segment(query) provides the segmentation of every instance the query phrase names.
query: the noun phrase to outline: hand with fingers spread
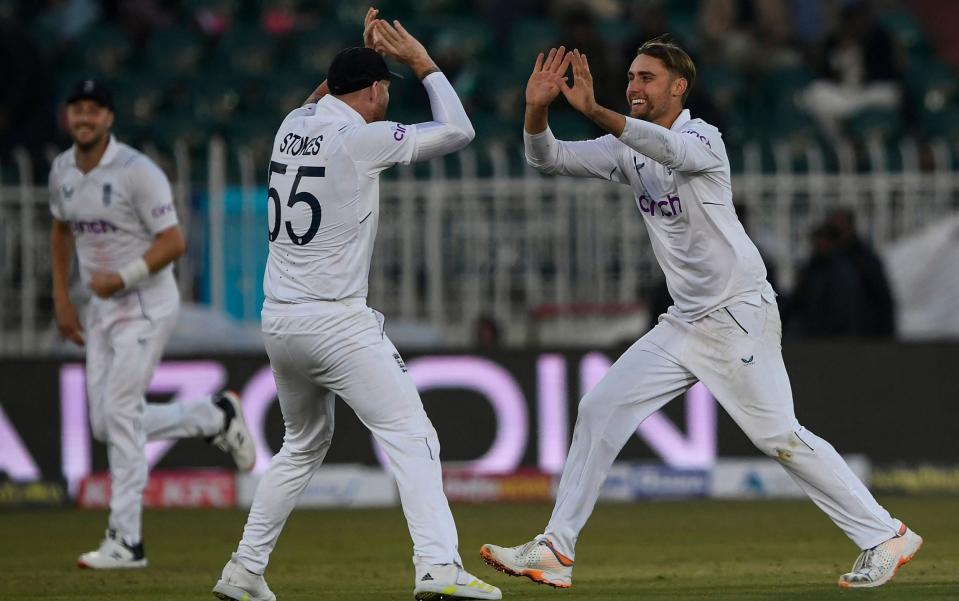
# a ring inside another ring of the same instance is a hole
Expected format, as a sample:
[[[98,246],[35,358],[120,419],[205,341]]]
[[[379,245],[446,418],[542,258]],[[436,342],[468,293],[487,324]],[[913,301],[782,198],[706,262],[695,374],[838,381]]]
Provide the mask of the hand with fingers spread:
[[[420,80],[428,75],[439,70],[422,44],[404,28],[398,20],[394,20],[392,25],[382,20],[376,20],[373,25],[376,44],[375,49],[383,55],[397,60],[410,67]]]
[[[557,49],[552,47],[546,56],[541,52],[537,57],[533,71],[528,81],[526,89],[526,104],[535,107],[545,107],[552,103],[561,91],[561,84],[565,83],[565,73],[569,66],[569,59],[570,55],[566,53],[565,47],[561,46]]]
[[[548,54],[544,57],[543,52],[538,54],[533,71],[528,81],[526,91],[526,106],[524,124],[524,131],[530,134],[537,134],[546,130],[547,126],[548,107],[560,93],[565,82],[565,74],[569,67],[570,55],[563,46],[549,50]]]
[[[577,48],[568,54],[569,62],[572,67],[573,79],[573,86],[569,86],[564,80],[561,86],[561,90],[570,105],[580,112],[588,116],[596,107],[592,77],[586,55],[579,52]]]
[[[363,34],[364,46],[368,48],[375,49],[376,40],[374,24],[376,23],[379,11],[376,7],[370,7],[367,12],[364,18],[364,30]]]

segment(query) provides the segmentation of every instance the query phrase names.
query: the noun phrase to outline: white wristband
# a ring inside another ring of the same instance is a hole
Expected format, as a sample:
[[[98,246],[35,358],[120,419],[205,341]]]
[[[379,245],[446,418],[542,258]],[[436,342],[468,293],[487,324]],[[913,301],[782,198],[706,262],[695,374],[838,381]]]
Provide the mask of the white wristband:
[[[119,269],[118,274],[124,284],[124,289],[129,289],[139,283],[150,275],[148,267],[144,259],[141,257]]]

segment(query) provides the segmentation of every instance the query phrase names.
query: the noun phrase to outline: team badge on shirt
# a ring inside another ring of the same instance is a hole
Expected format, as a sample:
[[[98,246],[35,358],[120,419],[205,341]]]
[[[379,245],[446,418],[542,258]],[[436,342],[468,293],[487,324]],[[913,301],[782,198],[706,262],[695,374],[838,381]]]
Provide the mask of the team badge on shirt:
[[[110,206],[112,198],[112,183],[104,183],[102,191],[102,198],[104,206]]]

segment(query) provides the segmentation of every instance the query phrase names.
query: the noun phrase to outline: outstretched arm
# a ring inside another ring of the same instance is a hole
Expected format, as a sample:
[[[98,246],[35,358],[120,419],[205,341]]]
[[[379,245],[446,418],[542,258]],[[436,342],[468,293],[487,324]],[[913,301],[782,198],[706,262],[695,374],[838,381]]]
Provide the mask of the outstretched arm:
[[[602,128],[636,151],[672,169],[683,172],[700,172],[724,167],[725,162],[719,150],[721,143],[718,139],[711,143],[707,132],[686,128],[681,132],[676,132],[653,123],[624,116],[599,105],[594,98],[593,83],[586,56],[574,49],[570,54],[570,63],[573,69],[574,85],[570,86],[564,81],[561,86],[564,95],[572,106]],[[718,148],[713,148],[714,142]]]
[[[475,132],[463,105],[450,83],[431,58],[421,43],[406,30],[398,20],[392,26],[384,21],[377,21],[374,27],[377,40],[376,45],[377,50],[409,66],[422,81],[430,100],[433,121],[416,124],[412,161],[427,160],[460,150],[474,138]]]
[[[566,81],[564,74],[569,68],[571,57],[562,45],[559,49],[553,48],[546,55],[539,53],[526,88],[526,110],[524,124],[524,141],[526,160],[532,166],[546,173],[567,175],[596,177],[622,183],[627,181],[619,168],[614,149],[609,136],[595,140],[570,142],[556,140],[548,126],[548,107],[560,93]]]
[[[548,107],[561,92],[561,83],[565,82],[564,74],[569,66],[569,59],[564,46],[557,48],[551,48],[545,58],[543,53],[539,53],[535,62],[533,71],[528,81],[525,94],[526,106],[524,125],[524,132],[531,134],[537,134],[546,130],[548,126]]]

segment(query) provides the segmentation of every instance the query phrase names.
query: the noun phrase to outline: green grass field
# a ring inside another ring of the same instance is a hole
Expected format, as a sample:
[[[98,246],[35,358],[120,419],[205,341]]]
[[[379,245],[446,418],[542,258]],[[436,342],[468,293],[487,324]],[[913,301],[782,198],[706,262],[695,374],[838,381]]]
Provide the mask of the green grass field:
[[[887,498],[884,504],[926,538],[924,549],[891,583],[881,589],[844,591],[834,585],[839,574],[849,569],[858,551],[810,502],[672,502],[599,506],[579,541],[573,589],[556,590],[495,572],[477,557],[482,542],[513,545],[526,541],[545,524],[551,508],[547,505],[454,505],[466,569],[504,589],[504,599],[566,601],[591,599],[670,600],[812,600],[851,599],[927,601],[959,599],[959,498]],[[0,600],[213,600],[210,590],[239,538],[246,514],[239,511],[153,511],[145,513],[145,539],[150,568],[125,574],[76,570],[76,555],[93,547],[102,535],[106,517],[102,512],[69,511],[0,514],[3,549],[0,553]],[[411,546],[400,509],[386,510],[297,511],[289,521],[267,572],[268,581],[280,601],[359,600],[412,600]]]

